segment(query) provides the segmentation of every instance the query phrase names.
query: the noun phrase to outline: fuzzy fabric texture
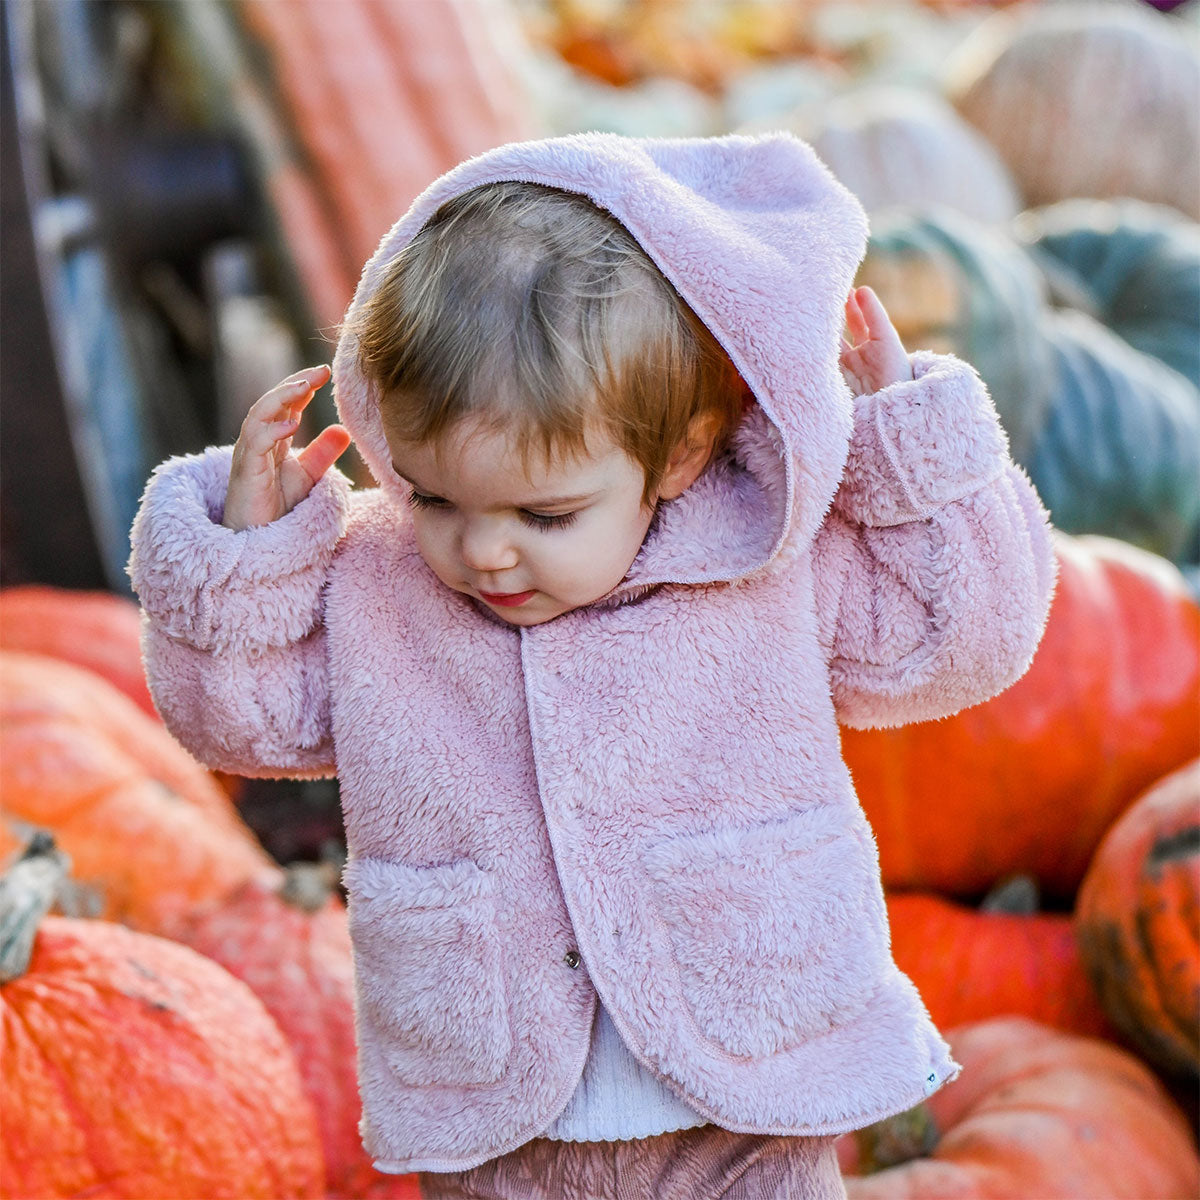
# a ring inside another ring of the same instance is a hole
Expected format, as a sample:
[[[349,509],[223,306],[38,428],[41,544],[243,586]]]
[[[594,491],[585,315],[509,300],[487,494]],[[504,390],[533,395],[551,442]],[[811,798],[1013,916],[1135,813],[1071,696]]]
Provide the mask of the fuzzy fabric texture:
[[[1043,630],[1055,577],[1048,519],[1027,477],[1012,463],[991,402],[973,369],[953,358],[914,354],[915,379],[854,401],[837,368],[843,302],[866,239],[862,210],[801,142],[787,135],[672,141],[584,135],[500,148],[458,167],[418,200],[367,265],[355,304],[371,293],[388,261],[444,199],[485,180],[521,178],[583,192],[624,222],[725,346],[758,398],[728,452],[679,498],[664,505],[626,579],[602,601],[521,630],[441,585],[420,557],[373,399],[346,343],[334,359],[338,407],[381,487],[349,497],[336,472],[275,527],[235,534],[216,526],[228,450],[169,462],[151,479],[135,529],[131,573],[146,612],[145,646],[152,691],[174,733],[204,761],[244,774],[338,772],[350,855],[345,874],[354,942],[363,1140],[382,1170],[460,1171],[515,1149],[545,1129],[567,1103],[583,1071],[597,995],[635,1057],[701,1115],[730,1131],[819,1136],[859,1127],[911,1106],[957,1072],[914,987],[892,962],[876,847],[840,753],[838,725],[882,726],[943,716],[998,693],[1026,670]]]

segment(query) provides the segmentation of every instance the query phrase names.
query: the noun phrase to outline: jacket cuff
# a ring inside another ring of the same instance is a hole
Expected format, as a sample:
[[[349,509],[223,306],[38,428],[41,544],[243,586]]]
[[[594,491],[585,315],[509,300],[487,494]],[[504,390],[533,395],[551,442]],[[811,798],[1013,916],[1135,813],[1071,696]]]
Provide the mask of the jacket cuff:
[[[323,583],[336,546],[345,530],[350,497],[350,481],[333,467],[298,505],[273,523],[236,532],[220,525],[232,459],[231,446],[168,459],[152,473],[131,531],[132,552],[127,570],[143,608],[161,631],[203,650],[220,651],[284,646],[309,634],[320,619]]]
[[[929,517],[944,506],[975,491],[998,478],[1009,461],[1008,441],[982,379],[969,364],[950,355],[918,352],[911,356],[914,379],[893,384],[873,394],[855,397],[855,424],[843,477],[833,507],[837,513],[863,526],[888,526]]]

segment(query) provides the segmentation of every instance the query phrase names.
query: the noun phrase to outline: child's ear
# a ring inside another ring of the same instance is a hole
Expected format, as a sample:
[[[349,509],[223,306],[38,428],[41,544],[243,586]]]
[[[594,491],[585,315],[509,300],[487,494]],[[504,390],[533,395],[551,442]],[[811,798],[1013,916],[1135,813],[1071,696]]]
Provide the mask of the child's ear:
[[[716,413],[702,413],[692,418],[685,437],[679,441],[668,460],[657,490],[659,499],[669,500],[678,497],[698,478],[708,464],[720,429],[721,419]]]

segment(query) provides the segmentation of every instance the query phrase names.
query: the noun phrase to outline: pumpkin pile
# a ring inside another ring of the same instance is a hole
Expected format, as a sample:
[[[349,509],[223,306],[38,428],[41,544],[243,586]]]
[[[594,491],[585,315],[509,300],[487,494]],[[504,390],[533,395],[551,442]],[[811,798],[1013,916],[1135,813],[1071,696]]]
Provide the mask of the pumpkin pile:
[[[225,1197],[229,1200],[286,1200],[322,1196],[323,1162],[312,1107],[302,1089],[294,1053],[256,995],[211,960],[176,942],[131,930],[117,923],[43,915],[53,900],[65,860],[42,833],[0,881],[0,927],[3,931],[0,1004],[7,1085],[0,1094],[3,1135],[0,1177],[6,1197]]]
[[[364,260],[418,189],[461,158],[507,139],[592,128],[662,137],[788,128],[807,138],[870,212],[872,235],[859,280],[878,290],[906,345],[954,352],[976,365],[994,397],[1015,458],[1029,473],[1055,519],[1059,579],[1045,634],[1028,673],[1000,696],[943,721],[841,734],[844,754],[877,840],[897,965],[914,980],[964,1072],[914,1110],[838,1140],[849,1197],[1193,1200],[1200,1186],[1200,544],[1200,60],[1193,27],[1144,3],[1017,5],[786,0],[474,0],[422,5],[364,0],[243,0],[153,7],[155,26],[173,48],[191,104],[241,131],[266,194],[271,240],[319,328],[339,320]],[[27,587],[0,590],[0,1028],[7,1086],[0,1093],[0,1194],[24,1197],[416,1197],[414,1180],[375,1172],[359,1141],[350,942],[334,864],[275,861],[248,829],[237,783],[202,769],[165,733],[144,685],[135,606],[119,597]]]
[[[135,604],[115,595],[25,586],[0,590],[0,857],[12,862],[27,848],[43,895],[17,903],[12,926],[0,910],[0,946],[25,942],[33,957],[6,975],[0,993],[0,1051],[9,1077],[0,1112],[0,1195],[45,1199],[85,1194],[125,1200],[306,1197],[416,1200],[414,1179],[375,1172],[359,1140],[350,940],[334,866],[275,863],[257,843],[221,783],[194,761],[139,702],[145,694]],[[44,1148],[79,1144],[66,1166]],[[24,898],[29,862],[6,888]],[[83,634],[64,639],[45,619]],[[37,920],[53,900],[59,913]]]
[[[936,1195],[942,1179],[956,1179],[962,1195],[1191,1196],[1200,1164],[1182,1109],[1200,1074],[1200,743],[1200,610],[1170,562],[1111,538],[1055,535],[1061,577],[1045,637],[1027,676],[998,698],[942,721],[889,730],[843,730],[845,754],[879,843],[897,963],[915,982],[966,1071],[914,1112],[841,1142],[854,1196]],[[142,708],[136,608],[122,597],[19,586],[0,591],[0,854],[13,865],[0,892],[25,897],[31,873],[41,896],[15,904],[22,933],[0,932],[0,945],[25,943],[33,957],[6,976],[0,996],[5,1062],[15,1063],[0,1143],[3,1194],[139,1196],[416,1197],[414,1180],[375,1172],[358,1141],[351,946],[333,865],[273,862],[245,827],[229,794]],[[124,1115],[62,1171],[40,1149],[117,1110]],[[277,1081],[269,1106],[227,1064],[218,1025],[248,1030],[243,1070]],[[242,1158],[235,1174],[208,1148],[230,1122],[266,1152]],[[39,611],[87,632],[79,641],[47,633]],[[85,1069],[110,1082],[109,1090],[63,1091]],[[162,1130],[187,1126],[194,1139],[167,1153]],[[87,1007],[65,1017],[53,996],[88,995]],[[1094,1111],[1070,1107],[1078,1088],[1094,1096]],[[1018,1153],[1035,1135],[1055,1152]],[[1119,1116],[1131,1104],[1146,1110],[1140,1124]],[[29,1037],[60,1023],[75,1033]],[[1107,1155],[1122,1160],[1125,1176],[1112,1175]],[[210,1082],[178,1089],[180,1077]]]

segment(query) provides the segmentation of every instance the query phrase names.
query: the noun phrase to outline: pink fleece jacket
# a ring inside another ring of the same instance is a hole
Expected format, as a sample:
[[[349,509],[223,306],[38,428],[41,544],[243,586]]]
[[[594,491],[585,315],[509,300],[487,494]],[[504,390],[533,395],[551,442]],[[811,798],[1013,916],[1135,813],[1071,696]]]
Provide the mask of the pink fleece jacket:
[[[363,1140],[383,1170],[458,1170],[507,1152],[548,1127],[579,1083],[598,995],[634,1056],[697,1111],[729,1130],[815,1135],[854,1129],[912,1105],[957,1072],[914,987],[892,961],[876,848],[840,753],[838,723],[874,727],[941,717],[998,693],[1026,670],[1043,629],[1055,576],[1047,516],[1025,474],[1012,463],[993,406],[973,369],[954,358],[914,354],[915,379],[854,400],[837,368],[843,301],[866,243],[863,211],[802,142],[786,135],[648,141],[581,135],[503,147],[460,165],[418,198],[366,267],[354,304],[371,293],[387,263],[445,199],[479,183],[516,178],[584,193],[623,222],[723,344],[757,397],[727,454],[659,515],[626,579],[604,599],[533,628],[512,627],[440,583],[419,556],[374,399],[345,340],[334,359],[337,404],[380,488],[352,493],[336,470],[277,523],[236,533],[218,525],[230,461],[228,448],[167,462],[154,473],[133,531],[132,577],[146,613],[144,651],[156,702],[174,733],[208,764],[248,775],[339,774],[349,853],[345,874],[354,944]]]

